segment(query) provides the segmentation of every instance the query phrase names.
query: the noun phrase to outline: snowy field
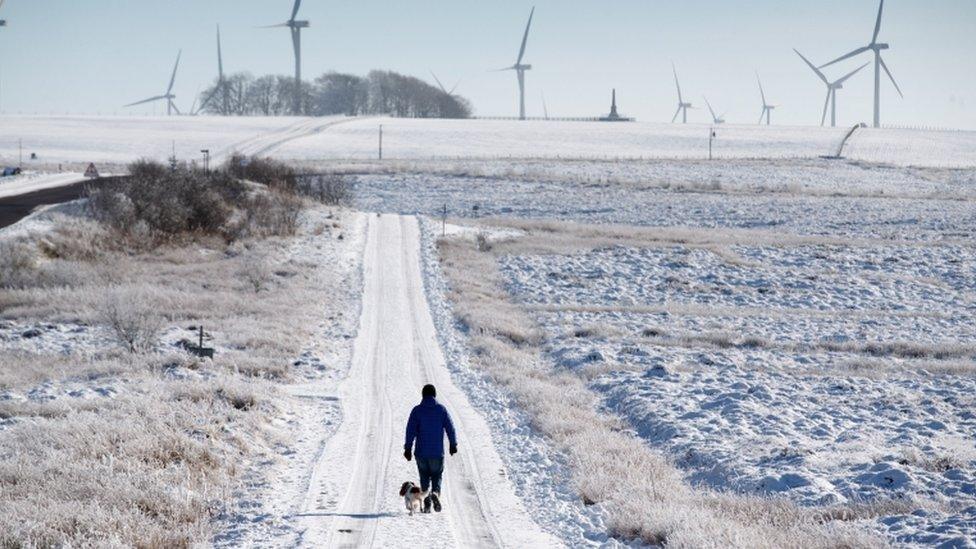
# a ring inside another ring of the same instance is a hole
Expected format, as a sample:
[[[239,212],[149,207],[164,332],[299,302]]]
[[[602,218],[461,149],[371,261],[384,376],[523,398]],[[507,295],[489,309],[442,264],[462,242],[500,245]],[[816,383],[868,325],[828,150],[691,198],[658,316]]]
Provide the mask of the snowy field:
[[[465,120],[361,119],[329,131],[291,142],[280,150],[281,157],[304,159],[356,158],[367,159],[376,157],[379,124],[383,125],[384,159],[474,158],[618,159],[659,158],[703,159],[708,157],[708,125],[683,125],[649,122],[606,124],[586,122]],[[853,159],[902,165],[951,166],[976,166],[976,132],[860,129],[851,140],[844,154]],[[812,158],[834,154],[847,128],[723,125],[717,127],[713,153],[716,158]]]
[[[10,164],[18,159],[18,141],[23,141],[25,159],[33,152],[39,156],[33,165],[54,166],[60,163],[102,162],[123,163],[142,157],[164,159],[170,156],[175,142],[177,158],[199,160],[201,149],[208,149],[218,158],[238,149],[251,154],[271,154],[289,160],[369,160],[377,157],[379,125],[383,125],[384,158],[405,160],[533,158],[560,159],[674,158],[707,159],[709,125],[681,125],[650,122],[607,124],[587,122],[472,120],[431,120],[384,118],[202,117],[44,116],[0,115],[0,162]],[[849,143],[844,155],[852,159],[890,164],[944,167],[976,166],[976,132],[859,129]],[[834,153],[847,128],[719,125],[713,153],[718,158],[816,158]]]
[[[514,230],[494,245],[509,294],[544,330],[543,354],[556,369],[579,375],[598,396],[606,413],[620,416],[651,449],[665,453],[691,484],[738,494],[787,498],[809,508],[901,502],[914,512],[882,513],[868,525],[891,542],[966,547],[976,536],[976,396],[976,207],[973,171],[873,167],[853,162],[785,160],[701,162],[519,162],[445,167],[441,175],[360,175],[356,194],[361,208],[436,216],[445,203],[451,217]]]
[[[974,334],[976,253],[973,248],[948,247],[732,246],[741,263],[707,250],[675,246],[659,248],[608,247],[570,255],[508,256],[501,264],[512,295],[531,310],[546,333],[546,352],[555,365],[588,376],[609,411],[621,415],[650,446],[667,452],[692,483],[737,493],[783,495],[805,505],[816,506],[898,498],[920,501],[921,514],[881,518],[878,525],[899,542],[925,543],[958,542],[976,535],[976,415],[976,348]]]
[[[22,141],[24,166],[28,168],[39,165],[49,169],[61,163],[70,164],[93,162],[104,163],[127,163],[140,158],[165,160],[175,152],[180,159],[200,160],[202,149],[209,149],[213,157],[218,159],[234,151],[263,154],[266,148],[276,146],[286,140],[315,131],[337,120],[330,118],[259,117],[159,116],[37,116],[3,115],[0,119],[0,164],[16,164],[20,153],[18,147]],[[37,153],[37,160],[29,160],[30,153]]]
[[[358,205],[363,209],[437,215],[446,204],[450,217],[506,217],[566,219],[590,223],[617,223],[678,228],[688,226],[745,230],[759,230],[808,238],[820,237],[873,238],[895,241],[951,241],[972,239],[976,213],[976,174],[971,170],[874,169],[855,163],[819,160],[768,161],[569,163],[507,163],[478,169],[487,176],[367,175],[358,177]]]

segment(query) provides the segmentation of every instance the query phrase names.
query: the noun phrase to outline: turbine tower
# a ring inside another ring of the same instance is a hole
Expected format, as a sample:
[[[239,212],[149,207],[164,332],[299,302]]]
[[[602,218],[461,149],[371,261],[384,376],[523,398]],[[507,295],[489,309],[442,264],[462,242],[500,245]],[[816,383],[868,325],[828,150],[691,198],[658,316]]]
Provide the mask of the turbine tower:
[[[713,124],[721,124],[725,123],[724,117],[725,113],[721,115],[716,115],[716,114],[712,107],[707,99],[704,95],[703,98],[710,113],[713,119]]]
[[[836,126],[836,91],[843,88],[843,83],[848,79],[868,65],[870,63],[865,63],[853,71],[833,82],[829,81],[822,71],[821,71],[797,50],[793,48],[797,54],[817,75],[824,83],[827,87],[827,94],[823,109],[821,124],[822,127],[825,123],[828,106],[830,106],[831,112],[831,128]]]
[[[224,78],[222,59],[222,55],[220,33],[219,25],[217,25],[217,46],[218,68],[218,77],[217,84],[208,96],[203,101],[200,106],[201,111],[207,107],[216,94],[221,93],[222,103],[220,112],[224,115],[228,114],[229,109],[228,107],[229,101],[227,83]]]
[[[883,50],[889,49],[889,44],[885,43],[881,43],[877,42],[880,31],[884,0],[881,0],[879,6],[874,33],[871,42],[866,46],[860,47],[825,64],[819,67],[822,68],[855,56],[868,51],[874,51],[875,76],[874,81],[874,114],[873,125],[876,129],[880,127],[880,81],[881,83],[880,71],[882,67],[897,91],[899,96],[903,97],[903,95],[882,57],[881,52]]]
[[[674,63],[672,63],[673,70],[678,97],[678,107],[671,121],[673,124],[681,113],[682,117],[682,123],[687,123],[687,109],[693,108],[691,103],[684,102],[682,96],[679,82]]]
[[[176,111],[177,114],[181,114],[173,101],[176,97],[172,92],[181,55],[181,50],[179,50],[166,93],[122,106],[125,107],[123,108],[157,101],[165,99],[167,102],[167,115],[172,115],[172,111]]]
[[[533,66],[529,64],[522,64],[533,16],[535,7],[530,11],[530,16],[527,23],[516,63],[514,65],[499,70],[516,70],[519,89],[519,120],[525,120],[525,84],[524,79],[526,70],[530,70]]]
[[[309,27],[310,23],[306,20],[296,20],[297,15],[301,4],[301,0],[295,0],[292,13],[290,19],[283,23],[275,25],[271,25],[263,28],[270,28],[287,27],[290,29],[293,43],[295,62],[295,85],[293,107],[293,115],[300,115],[302,110],[301,100],[302,96],[301,91],[302,86],[301,75],[301,45],[300,41],[301,29]]]
[[[761,126],[764,116],[766,120],[766,125],[770,125],[771,123],[770,117],[772,110],[778,106],[767,103],[764,92],[758,72],[756,72],[758,82],[762,100],[762,110],[759,122]]]

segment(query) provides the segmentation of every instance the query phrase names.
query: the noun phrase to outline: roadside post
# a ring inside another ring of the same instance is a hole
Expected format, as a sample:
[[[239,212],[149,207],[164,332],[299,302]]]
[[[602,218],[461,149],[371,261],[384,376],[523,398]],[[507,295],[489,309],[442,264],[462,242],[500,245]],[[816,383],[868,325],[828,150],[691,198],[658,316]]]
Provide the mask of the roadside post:
[[[382,161],[383,155],[383,125],[381,124],[379,125],[378,142],[378,159]]]
[[[714,127],[710,127],[709,132],[709,147],[708,160],[712,160],[713,156],[712,152],[713,148],[713,141],[717,136]]]
[[[210,149],[203,149],[199,152],[201,152],[203,156],[203,168],[205,173],[209,173],[210,171],[209,167],[210,163]]]

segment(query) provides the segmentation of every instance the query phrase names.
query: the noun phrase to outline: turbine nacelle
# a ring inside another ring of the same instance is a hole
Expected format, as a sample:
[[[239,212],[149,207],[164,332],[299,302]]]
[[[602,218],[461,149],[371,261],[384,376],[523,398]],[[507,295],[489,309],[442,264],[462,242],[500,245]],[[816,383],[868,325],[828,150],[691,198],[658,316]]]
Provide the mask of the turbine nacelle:
[[[285,24],[292,28],[307,28],[310,26],[310,22],[306,20],[301,21],[290,21]]]

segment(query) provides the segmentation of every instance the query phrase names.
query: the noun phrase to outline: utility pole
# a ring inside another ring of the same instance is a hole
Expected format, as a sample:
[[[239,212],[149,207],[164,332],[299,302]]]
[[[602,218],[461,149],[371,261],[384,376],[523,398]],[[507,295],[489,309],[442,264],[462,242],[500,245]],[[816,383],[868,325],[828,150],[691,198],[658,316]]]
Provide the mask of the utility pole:
[[[381,124],[379,125],[378,146],[378,157],[381,161],[383,157],[383,125]]]

